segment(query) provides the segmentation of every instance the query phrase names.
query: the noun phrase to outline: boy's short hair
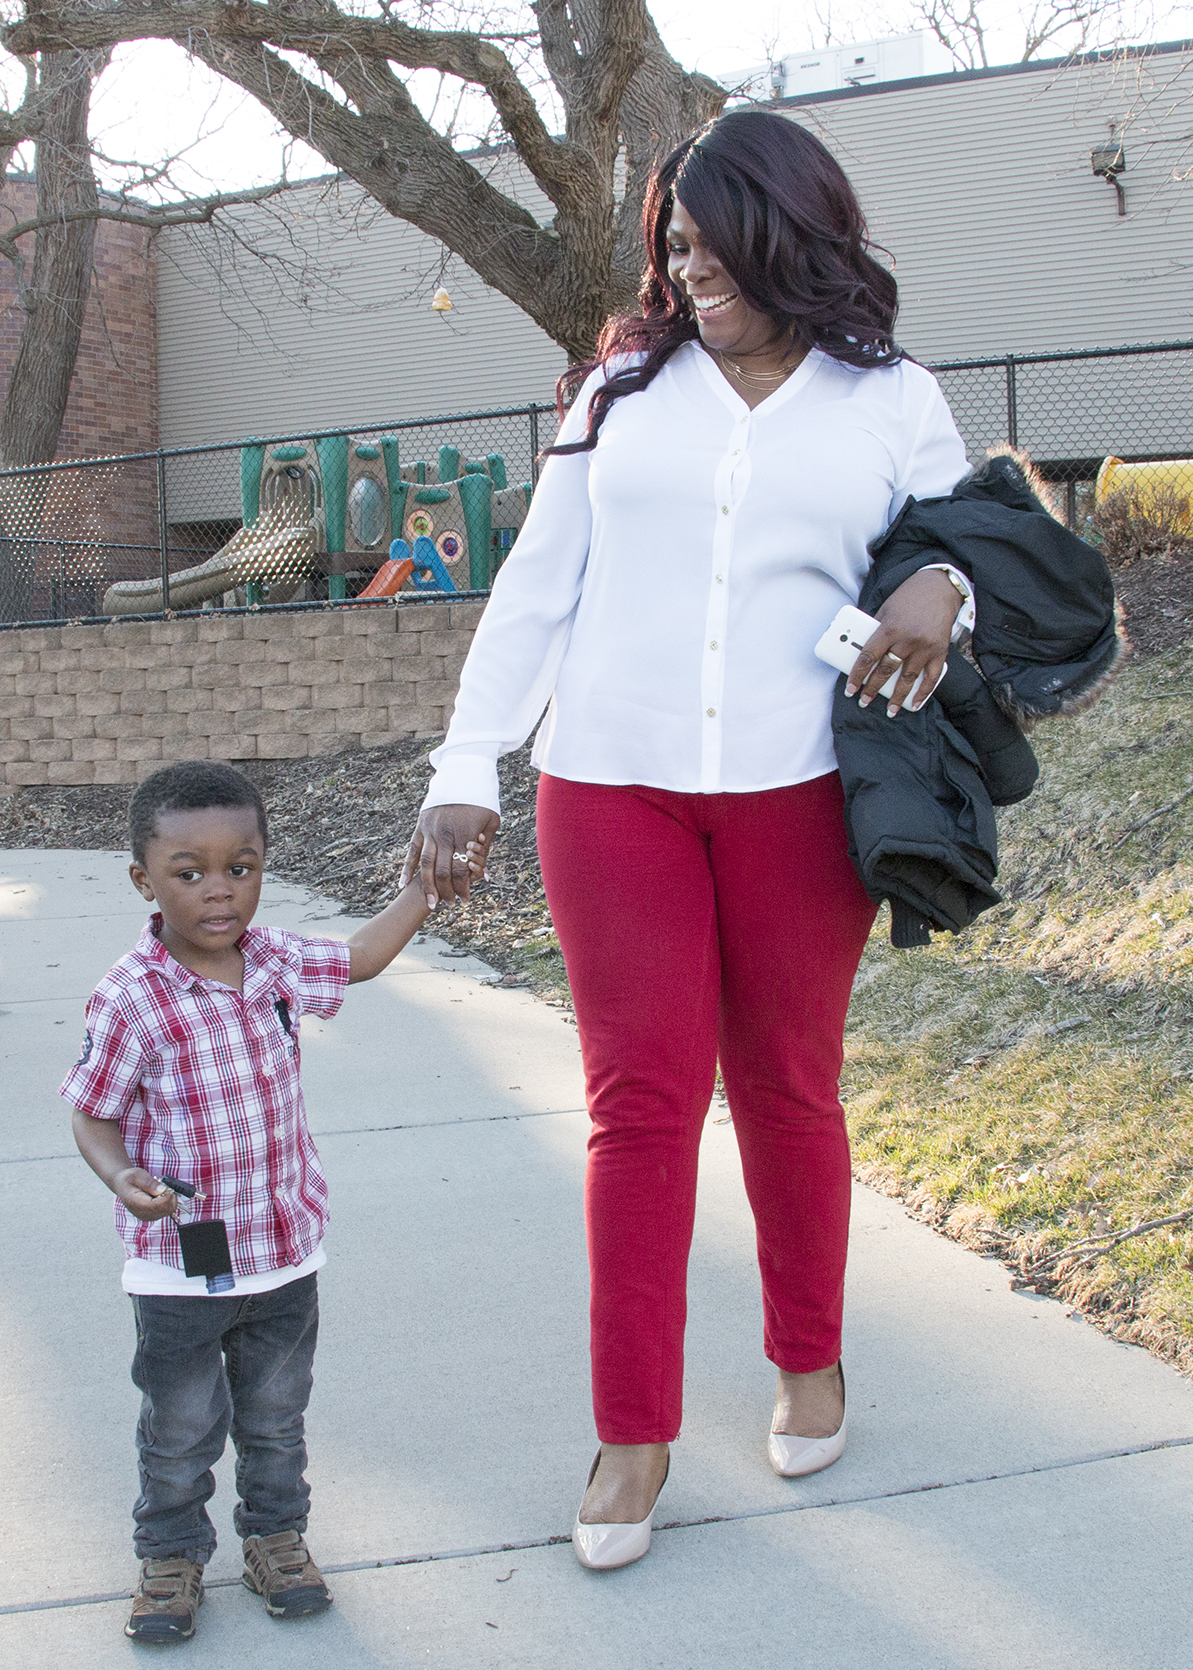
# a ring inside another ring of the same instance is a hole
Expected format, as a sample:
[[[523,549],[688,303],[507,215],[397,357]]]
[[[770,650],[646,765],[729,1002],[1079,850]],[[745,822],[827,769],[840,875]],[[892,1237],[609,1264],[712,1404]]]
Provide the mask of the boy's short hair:
[[[132,798],[129,810],[129,841],[134,862],[144,864],[146,842],[156,834],[157,819],[160,812],[202,810],[215,807],[250,808],[255,812],[263,847],[268,843],[266,808],[259,790],[242,772],[227,764],[205,760],[185,760],[155,771],[139,785]]]

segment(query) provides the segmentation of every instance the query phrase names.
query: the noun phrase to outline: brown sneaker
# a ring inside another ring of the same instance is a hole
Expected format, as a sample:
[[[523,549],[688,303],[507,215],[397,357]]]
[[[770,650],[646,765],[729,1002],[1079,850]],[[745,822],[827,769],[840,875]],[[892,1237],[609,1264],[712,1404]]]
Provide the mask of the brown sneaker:
[[[291,1530],[263,1537],[248,1537],[243,1543],[245,1566],[241,1579],[245,1585],[262,1596],[271,1616],[285,1618],[320,1612],[332,1604],[332,1595],[298,1532]]]
[[[147,1559],[142,1564],[140,1578],[133,1597],[133,1607],[124,1631],[127,1636],[138,1642],[156,1645],[167,1645],[189,1639],[195,1632],[197,1611],[204,1599],[203,1566],[180,1556],[164,1559]]]

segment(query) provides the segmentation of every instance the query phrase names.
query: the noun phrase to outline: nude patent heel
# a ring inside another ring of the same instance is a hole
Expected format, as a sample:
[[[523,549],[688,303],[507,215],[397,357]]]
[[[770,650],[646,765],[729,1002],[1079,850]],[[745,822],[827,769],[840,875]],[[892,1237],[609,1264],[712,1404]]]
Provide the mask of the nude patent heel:
[[[846,1418],[843,1414],[840,1426],[836,1433],[826,1438],[813,1438],[770,1432],[768,1439],[768,1454],[771,1466],[778,1476],[788,1478],[805,1476],[827,1468],[839,1460],[846,1447]],[[843,1396],[845,1388],[843,1368],[838,1364]]]
[[[659,1497],[648,1514],[641,1522],[629,1523],[585,1524],[577,1515],[572,1534],[573,1546],[579,1563],[588,1569],[609,1570],[628,1565],[642,1558],[650,1549],[652,1524]],[[601,1453],[599,1449],[588,1477],[586,1489],[591,1485],[599,1467]],[[667,1471],[664,1476],[664,1486],[669,1473],[670,1459],[668,1455]]]

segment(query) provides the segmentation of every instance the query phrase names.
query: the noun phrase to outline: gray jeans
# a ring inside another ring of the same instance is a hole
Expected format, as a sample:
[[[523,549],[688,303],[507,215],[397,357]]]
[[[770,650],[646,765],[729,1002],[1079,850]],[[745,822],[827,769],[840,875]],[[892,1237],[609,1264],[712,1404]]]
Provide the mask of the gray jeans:
[[[304,1414],[312,1388],[312,1365],[318,1330],[317,1276],[313,1274],[265,1293],[240,1296],[133,1296],[137,1341],[131,1376],[143,1395],[137,1435],[141,1492],[133,1509],[135,1552],[140,1559],[180,1556],[205,1564],[216,1547],[215,1529],[204,1507],[216,1488],[212,1470],[230,1433],[237,1453],[235,1527],[241,1537],[306,1529],[310,1491],[305,1479]]]

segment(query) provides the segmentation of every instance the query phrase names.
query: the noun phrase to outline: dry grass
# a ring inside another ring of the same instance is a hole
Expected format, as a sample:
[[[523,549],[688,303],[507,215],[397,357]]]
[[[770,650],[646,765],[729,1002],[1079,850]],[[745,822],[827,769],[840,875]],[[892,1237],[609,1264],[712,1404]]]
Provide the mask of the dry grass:
[[[1181,492],[1169,485],[1143,490],[1137,487],[1124,487],[1110,493],[1095,509],[1090,521],[1090,528],[1111,567],[1124,568],[1144,557],[1189,558],[1193,553],[1193,530],[1190,513],[1190,500],[1193,495],[1193,479],[1185,490]]]
[[[1193,796],[1193,703],[1186,652],[1135,662],[1112,693],[1088,713],[1035,734],[1043,771],[1036,794],[1001,818],[1003,905],[959,938],[940,937],[927,952],[896,952],[885,942],[885,912],[867,950],[849,1019],[843,1087],[859,1171],[968,1244],[997,1252],[1022,1271],[1047,1252],[1193,1206]],[[1084,1265],[1064,1259],[1038,1284],[1090,1312],[1118,1336],[1138,1341],[1193,1370],[1193,1220],[1131,1240]]]

